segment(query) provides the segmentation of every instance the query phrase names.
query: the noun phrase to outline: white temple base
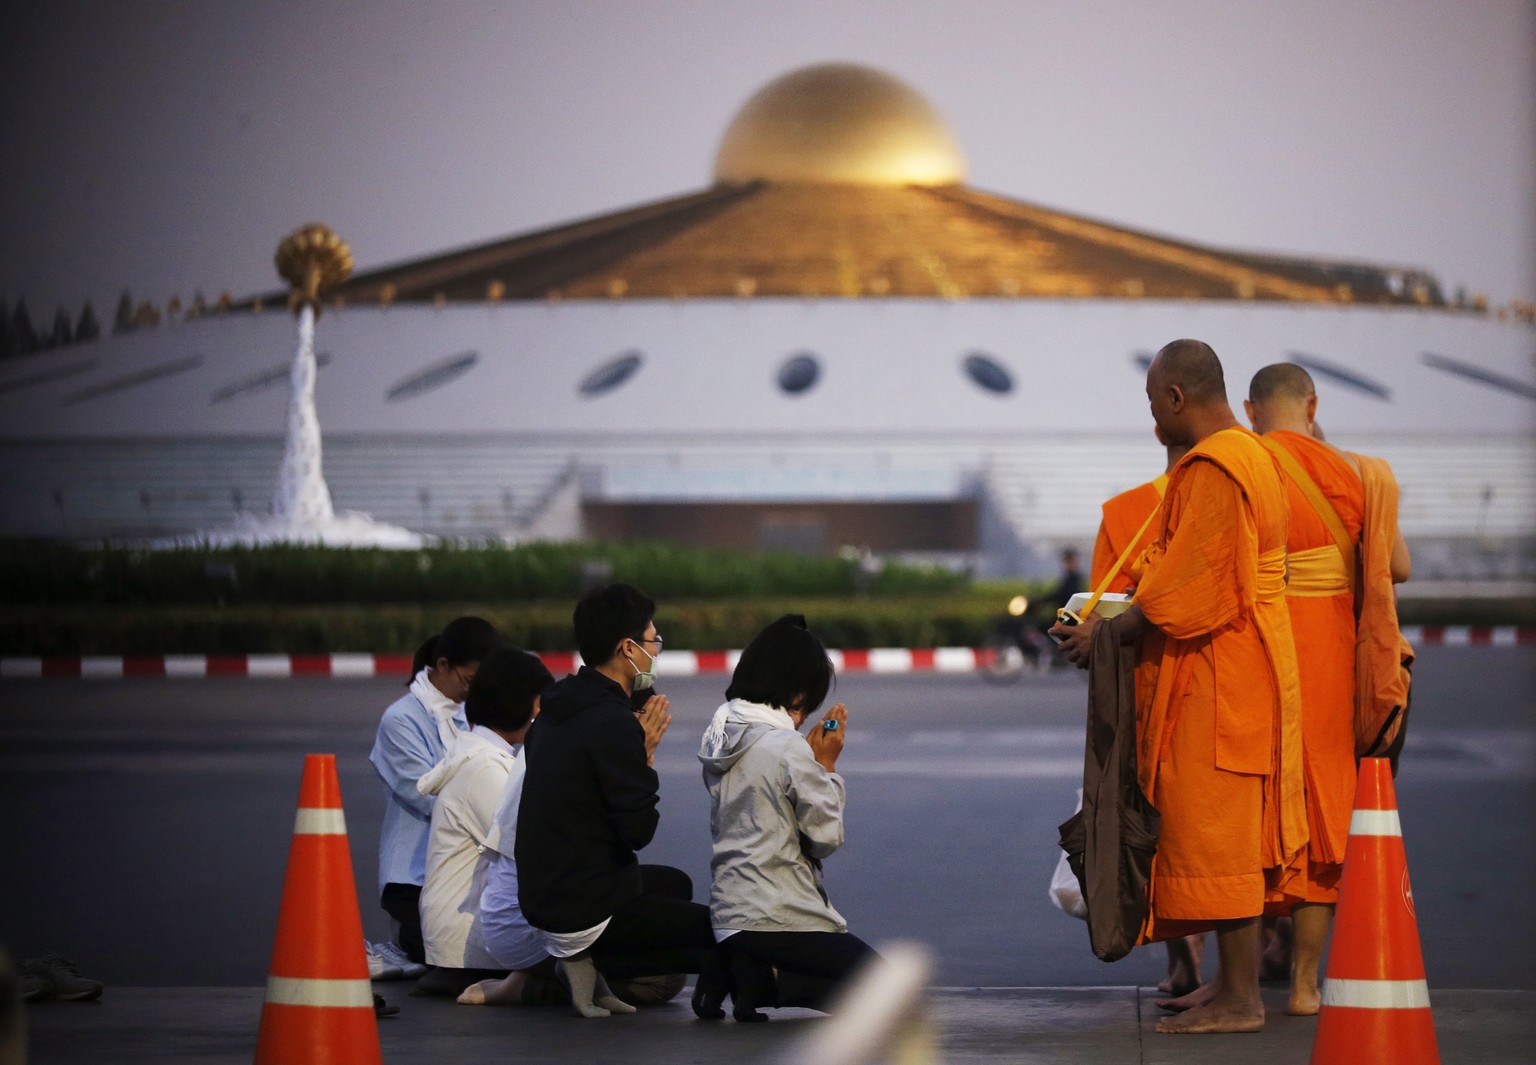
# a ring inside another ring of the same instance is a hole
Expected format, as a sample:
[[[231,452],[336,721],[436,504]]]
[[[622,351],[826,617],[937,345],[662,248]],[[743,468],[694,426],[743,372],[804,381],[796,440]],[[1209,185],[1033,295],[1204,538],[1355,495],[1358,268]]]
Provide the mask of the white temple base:
[[[346,511],[320,521],[295,525],[274,517],[259,518],[243,514],[233,525],[220,529],[199,531],[191,536],[155,545],[170,547],[220,547],[298,544],[332,547],[376,547],[394,549],[416,549],[425,545],[426,538],[405,528],[378,522],[368,515],[354,511]]]

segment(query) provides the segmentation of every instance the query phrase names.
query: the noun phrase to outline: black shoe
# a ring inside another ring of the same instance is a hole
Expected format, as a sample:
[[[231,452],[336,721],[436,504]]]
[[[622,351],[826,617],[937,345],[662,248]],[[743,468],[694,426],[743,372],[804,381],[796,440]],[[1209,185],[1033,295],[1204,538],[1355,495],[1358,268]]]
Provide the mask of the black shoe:
[[[772,1007],[777,1005],[775,970],[767,963],[740,953],[731,953],[729,967],[733,1018],[740,1023],[758,1023],[768,1021],[768,1016],[758,1011],[757,1007],[764,1006]]]
[[[701,975],[695,986],[691,1000],[692,1009],[698,1019],[711,1020],[722,1020],[725,1015],[722,1005],[726,996],[726,989],[722,986],[718,986]]]
[[[373,993],[373,1003],[377,1019],[393,1016],[400,1012],[400,1007],[389,1005],[381,995]]]
[[[23,978],[24,1001],[32,1001],[49,995],[37,994],[32,1000],[25,997],[27,988],[36,986],[30,980],[37,980],[51,985],[51,997],[65,1001],[89,1001],[99,998],[105,989],[102,982],[81,976],[75,963],[54,954],[49,954],[39,959],[23,959],[20,966],[20,973]]]
[[[54,987],[51,981],[39,974],[28,972],[21,972],[18,978],[21,1001],[25,1003],[44,1000],[52,997],[54,993]]]

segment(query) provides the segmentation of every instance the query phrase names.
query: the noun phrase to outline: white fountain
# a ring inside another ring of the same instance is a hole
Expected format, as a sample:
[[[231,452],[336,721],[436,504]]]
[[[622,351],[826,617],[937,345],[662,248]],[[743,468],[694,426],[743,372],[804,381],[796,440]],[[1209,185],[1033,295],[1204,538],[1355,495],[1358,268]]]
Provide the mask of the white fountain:
[[[298,342],[290,377],[291,393],[288,411],[285,449],[269,517],[242,516],[233,526],[200,532],[176,545],[230,546],[293,543],[346,547],[420,548],[424,537],[405,528],[381,523],[358,511],[334,512],[331,496],[323,475],[321,434],[315,404],[316,361],[314,351],[314,335],[321,294],[351,276],[352,260],[350,249],[330,228],[313,223],[294,232],[279,246],[275,260],[280,275],[291,284],[290,305],[298,315]]]

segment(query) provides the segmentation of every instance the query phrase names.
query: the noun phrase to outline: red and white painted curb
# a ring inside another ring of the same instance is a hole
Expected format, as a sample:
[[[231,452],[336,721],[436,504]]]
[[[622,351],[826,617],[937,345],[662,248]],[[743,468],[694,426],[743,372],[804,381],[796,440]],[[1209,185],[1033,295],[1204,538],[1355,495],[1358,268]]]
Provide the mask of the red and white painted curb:
[[[410,668],[411,656],[356,653],[326,654],[0,657],[0,678],[248,677],[255,678],[324,677],[342,678],[405,677]],[[936,648],[888,648],[829,650],[836,670],[846,673],[900,674],[917,672],[966,673],[975,671],[989,653],[983,649],[960,647]],[[1536,646],[1536,628],[1469,626],[1409,626],[1402,632],[1415,647],[1438,646]],[[659,676],[676,676],[731,673],[741,651],[668,651],[659,659]],[[541,658],[556,676],[574,671],[578,664],[574,652],[541,652]]]

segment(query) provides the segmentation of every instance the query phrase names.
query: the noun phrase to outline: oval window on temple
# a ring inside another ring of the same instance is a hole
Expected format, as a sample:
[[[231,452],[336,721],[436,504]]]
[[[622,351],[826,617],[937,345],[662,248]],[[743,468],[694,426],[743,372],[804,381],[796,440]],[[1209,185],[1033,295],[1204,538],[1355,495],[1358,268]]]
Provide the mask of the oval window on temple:
[[[433,363],[420,371],[396,382],[386,390],[386,402],[395,402],[420,396],[435,390],[466,373],[479,361],[479,353],[471,351],[451,356]]]
[[[792,395],[797,395],[808,391],[816,385],[821,374],[821,369],[818,359],[810,352],[799,352],[786,359],[779,369],[777,376],[778,386],[785,392]]]
[[[617,355],[603,363],[586,376],[579,386],[579,393],[584,396],[593,397],[612,391],[625,383],[637,372],[643,360],[643,354],[637,350],[631,350]]]
[[[997,394],[1007,394],[1013,389],[1013,378],[1008,369],[990,355],[976,351],[965,356],[962,363],[964,371],[969,378],[982,389]]]

